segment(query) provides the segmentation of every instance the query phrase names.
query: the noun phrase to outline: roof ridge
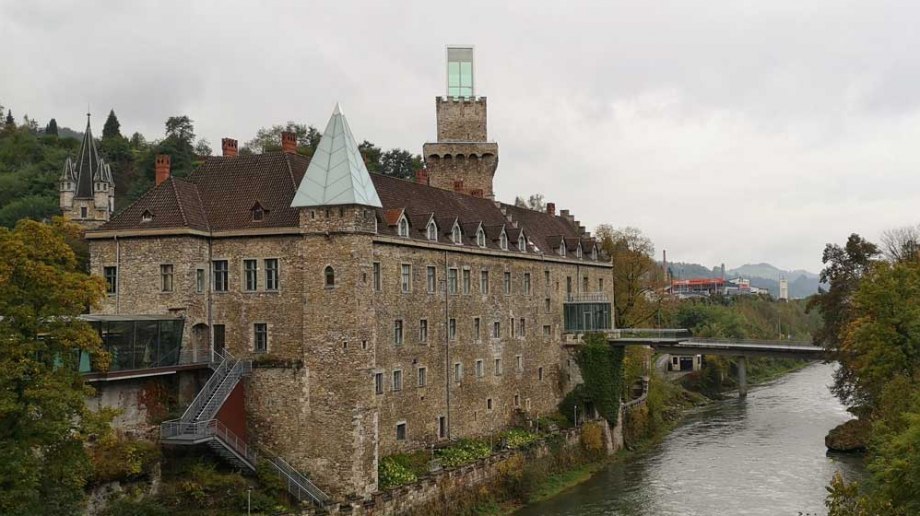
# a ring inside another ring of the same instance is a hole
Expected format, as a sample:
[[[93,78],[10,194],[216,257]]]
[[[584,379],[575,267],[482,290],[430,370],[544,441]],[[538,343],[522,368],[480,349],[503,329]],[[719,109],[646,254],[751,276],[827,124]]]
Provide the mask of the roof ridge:
[[[187,218],[184,210],[182,201],[177,188],[175,178],[171,177],[169,178],[176,200],[183,223],[185,226],[189,226]]]
[[[198,200],[198,208],[199,214],[205,222],[206,226],[210,232],[211,226],[207,214],[204,209],[203,202],[201,198],[197,183],[192,182],[185,179],[173,176],[173,185],[176,192],[177,202],[179,205],[184,221],[186,221],[186,225],[189,225],[187,221],[180,197],[176,188],[176,181],[180,182],[185,185],[192,187]]]

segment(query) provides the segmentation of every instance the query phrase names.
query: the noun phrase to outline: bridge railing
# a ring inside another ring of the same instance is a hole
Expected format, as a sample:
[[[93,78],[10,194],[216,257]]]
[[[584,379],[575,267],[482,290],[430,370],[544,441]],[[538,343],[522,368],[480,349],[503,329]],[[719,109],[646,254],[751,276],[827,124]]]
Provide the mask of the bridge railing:
[[[686,339],[690,338],[690,332],[685,329],[653,329],[631,328],[613,330],[607,333],[612,337],[619,339],[665,339],[669,340]]]
[[[743,339],[715,338],[701,338],[693,337],[686,340],[691,343],[712,344],[730,344],[753,345],[798,347],[813,348],[821,349],[822,347],[814,345],[811,341],[799,340],[789,340]]]

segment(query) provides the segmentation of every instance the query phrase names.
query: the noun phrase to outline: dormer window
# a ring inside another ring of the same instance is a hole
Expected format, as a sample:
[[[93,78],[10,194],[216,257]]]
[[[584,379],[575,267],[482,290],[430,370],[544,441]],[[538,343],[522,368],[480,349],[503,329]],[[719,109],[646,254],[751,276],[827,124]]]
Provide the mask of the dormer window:
[[[462,244],[462,233],[461,229],[459,225],[455,223],[452,229],[452,242],[455,244]]]
[[[486,237],[484,232],[482,228],[479,228],[477,232],[477,245],[482,248],[486,247]]]
[[[580,244],[579,244],[576,249],[576,256],[578,259],[582,259],[583,255],[582,248]]]
[[[427,234],[427,239],[431,241],[437,241],[438,237],[438,232],[436,223],[432,219],[429,223],[426,230]]]
[[[407,220],[403,214],[398,222],[398,236],[403,237],[409,237],[409,224]]]
[[[521,252],[526,252],[527,250],[527,241],[525,236],[523,232],[521,232],[518,238],[518,250]]]
[[[251,217],[252,221],[258,222],[263,220],[265,215],[265,211],[258,202],[251,208]]]
[[[145,210],[142,215],[141,220],[142,224],[143,223],[151,222],[153,219],[153,215],[149,210]]]
[[[508,250],[508,241],[506,233],[502,229],[499,240],[500,240],[500,248],[503,250]]]
[[[597,261],[598,259],[598,251],[596,246],[595,245],[592,249],[591,258],[593,261]]]
[[[560,256],[565,257],[566,255],[566,245],[564,241],[563,240],[560,244],[559,248],[559,252],[558,252]]]

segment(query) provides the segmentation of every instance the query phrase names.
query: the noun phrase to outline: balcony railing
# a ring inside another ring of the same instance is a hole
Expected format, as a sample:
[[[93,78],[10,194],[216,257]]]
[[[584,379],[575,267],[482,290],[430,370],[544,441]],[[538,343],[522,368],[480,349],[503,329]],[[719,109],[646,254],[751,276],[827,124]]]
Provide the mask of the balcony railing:
[[[609,303],[609,299],[606,293],[602,292],[590,292],[574,293],[575,292],[567,294],[566,303]]]

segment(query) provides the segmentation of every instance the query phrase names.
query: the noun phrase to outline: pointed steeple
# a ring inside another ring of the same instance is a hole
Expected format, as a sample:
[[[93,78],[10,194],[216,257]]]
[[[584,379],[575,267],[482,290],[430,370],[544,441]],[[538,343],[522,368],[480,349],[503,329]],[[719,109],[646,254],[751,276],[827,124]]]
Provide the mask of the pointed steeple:
[[[292,202],[291,207],[304,207],[355,204],[373,207],[383,207],[375,189],[348,123],[340,107],[337,103]]]
[[[93,184],[94,179],[101,168],[105,167],[104,162],[100,159],[91,130],[90,119],[90,114],[87,112],[87,123],[83,138],[74,168],[74,174],[77,185],[75,198],[93,198],[94,193]]]

